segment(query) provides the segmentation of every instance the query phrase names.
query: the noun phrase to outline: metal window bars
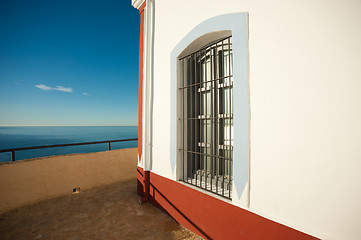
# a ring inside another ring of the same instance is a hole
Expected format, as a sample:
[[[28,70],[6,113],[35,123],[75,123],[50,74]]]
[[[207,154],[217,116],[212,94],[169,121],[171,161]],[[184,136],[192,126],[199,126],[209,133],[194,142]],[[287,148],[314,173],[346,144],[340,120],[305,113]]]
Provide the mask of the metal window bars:
[[[180,154],[178,155],[180,159],[182,168],[182,176],[180,180],[226,198],[231,199],[232,194],[233,168],[233,84],[232,39],[231,36],[213,43],[191,54],[179,59],[180,73],[178,92],[178,99],[180,100],[179,119],[178,125],[180,130],[179,132],[178,143]]]

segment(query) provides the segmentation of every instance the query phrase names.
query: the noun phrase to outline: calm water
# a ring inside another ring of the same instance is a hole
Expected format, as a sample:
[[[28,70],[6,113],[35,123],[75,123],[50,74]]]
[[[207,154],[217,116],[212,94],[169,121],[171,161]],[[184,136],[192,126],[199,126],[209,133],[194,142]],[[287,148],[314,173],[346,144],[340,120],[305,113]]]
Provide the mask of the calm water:
[[[94,127],[83,126],[81,127],[0,127],[0,149],[37,146],[45,145],[62,144],[97,141],[127,139],[137,138],[137,126],[120,126],[112,127],[108,126]],[[63,147],[40,149],[20,151],[16,151],[16,160],[26,159],[45,156],[76,153],[84,153],[106,151],[108,146],[107,144],[102,144],[78,146]],[[137,141],[133,141],[129,142],[113,143],[111,145],[112,149],[119,149],[124,148],[137,147]],[[0,153],[0,162],[6,161],[10,161],[11,155],[10,153]]]

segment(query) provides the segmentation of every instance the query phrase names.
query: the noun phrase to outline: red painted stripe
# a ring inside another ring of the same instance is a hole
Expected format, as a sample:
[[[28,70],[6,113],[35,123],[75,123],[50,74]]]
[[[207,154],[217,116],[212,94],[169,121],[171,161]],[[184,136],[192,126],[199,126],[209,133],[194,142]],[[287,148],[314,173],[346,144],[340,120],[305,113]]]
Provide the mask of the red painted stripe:
[[[278,240],[283,239],[318,239],[314,237],[263,217],[198,191],[179,183],[160,176],[151,172],[150,175],[150,201],[156,206],[164,210],[178,222],[190,230],[196,233],[206,239],[245,239],[249,240],[256,239]]]
[[[138,102],[138,151],[139,161],[140,161],[142,154],[142,112],[143,104],[142,106],[143,100],[143,58],[144,52],[143,54],[144,48],[144,12],[145,2],[139,10],[140,14],[140,33],[139,54],[139,71]]]
[[[137,192],[139,196],[143,197],[144,195],[144,188],[145,190],[144,181],[144,173],[143,168],[142,168],[138,166],[137,167]]]

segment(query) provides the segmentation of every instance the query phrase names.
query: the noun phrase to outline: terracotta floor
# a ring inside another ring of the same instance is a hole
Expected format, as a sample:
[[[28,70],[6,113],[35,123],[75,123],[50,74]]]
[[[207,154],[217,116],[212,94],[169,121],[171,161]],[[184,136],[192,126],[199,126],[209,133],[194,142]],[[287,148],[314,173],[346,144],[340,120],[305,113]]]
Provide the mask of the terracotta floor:
[[[131,180],[126,182],[116,183],[100,188],[84,191],[80,191],[80,193],[43,201],[33,205],[18,208],[12,211],[0,215],[0,239],[67,239],[71,240],[80,239],[105,239],[109,240],[114,239],[203,239],[185,229],[178,224],[168,216],[148,203],[139,206],[136,190],[136,180]]]

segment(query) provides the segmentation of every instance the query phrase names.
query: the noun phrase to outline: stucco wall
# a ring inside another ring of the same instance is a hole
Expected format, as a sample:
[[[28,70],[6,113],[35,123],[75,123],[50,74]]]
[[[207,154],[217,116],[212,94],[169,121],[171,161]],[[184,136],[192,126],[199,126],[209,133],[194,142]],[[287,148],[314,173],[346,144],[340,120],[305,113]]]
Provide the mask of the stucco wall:
[[[359,204],[361,197],[361,94],[361,2],[357,0],[337,1],[278,1],[202,0],[198,1],[188,0],[177,1],[155,0],[154,65],[153,146],[152,172],[175,180],[175,172],[170,160],[171,123],[170,119],[171,107],[170,103],[171,73],[170,59],[172,51],[181,40],[200,23],[214,16],[237,12],[249,12],[249,66],[250,106],[250,210],[276,221],[316,236],[328,239],[361,239],[361,230],[358,226],[361,221],[361,208]]]

